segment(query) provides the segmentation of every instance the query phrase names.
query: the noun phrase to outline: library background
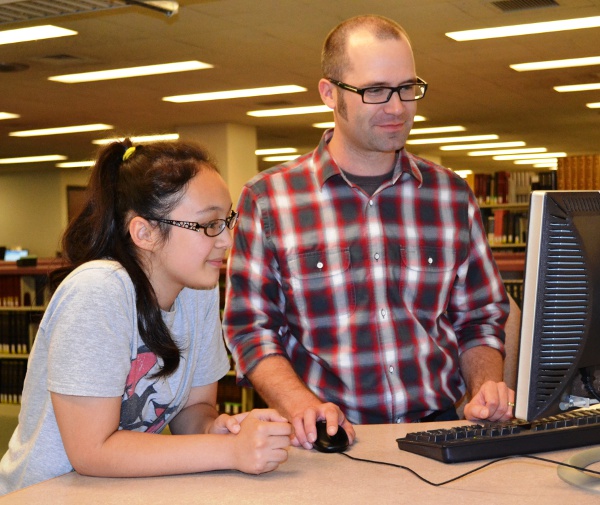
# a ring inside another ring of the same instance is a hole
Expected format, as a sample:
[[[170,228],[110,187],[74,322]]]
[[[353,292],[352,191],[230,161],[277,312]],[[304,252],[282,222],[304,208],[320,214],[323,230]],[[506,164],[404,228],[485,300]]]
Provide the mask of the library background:
[[[325,128],[333,126],[331,110],[323,106],[317,90],[321,45],[329,30],[345,18],[369,12],[398,20],[411,36],[419,76],[430,84],[425,98],[418,103],[418,116],[406,146],[409,151],[454,170],[473,169],[464,175],[477,198],[491,246],[508,292],[521,307],[530,191],[535,189],[600,190],[599,103],[587,103],[600,88],[593,61],[565,64],[568,58],[586,59],[598,48],[599,22],[576,30],[484,40],[454,37],[452,30],[600,17],[600,0],[541,0],[519,1],[465,0],[350,2],[338,0],[251,2],[244,0],[179,0],[179,12],[166,14],[121,0],[52,2],[0,0],[0,35],[15,28],[51,24],[71,31],[58,38],[2,45],[0,125],[0,455],[4,451],[16,423],[28,355],[48,300],[45,275],[57,263],[59,236],[80,205],[89,174],[89,160],[103,140],[156,133],[204,144],[214,156],[236,202],[243,184],[257,172],[286,160],[271,155],[298,156],[315,148]],[[168,62],[194,63],[194,68],[126,79],[72,82],[62,78],[97,71]],[[237,386],[233,369],[219,384],[219,409],[233,413],[265,404],[251,389]],[[555,155],[555,167],[527,169],[510,161],[495,161],[466,151],[507,148],[529,150],[531,158]],[[564,62],[556,67],[519,69],[522,62],[536,58]],[[85,123],[90,129],[61,135],[46,129]],[[221,90],[243,91],[242,95],[222,97],[195,96]],[[584,82],[586,89],[566,89]],[[224,291],[224,269],[219,283]]]

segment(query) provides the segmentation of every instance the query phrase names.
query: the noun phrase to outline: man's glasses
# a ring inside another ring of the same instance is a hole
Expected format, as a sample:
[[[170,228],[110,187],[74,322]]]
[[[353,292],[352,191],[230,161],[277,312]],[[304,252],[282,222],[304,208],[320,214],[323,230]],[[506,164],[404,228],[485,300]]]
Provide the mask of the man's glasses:
[[[425,95],[428,85],[425,81],[417,77],[417,83],[404,84],[397,87],[375,86],[371,87],[359,88],[355,87],[334,79],[326,78],[333,84],[345,90],[353,92],[361,95],[363,103],[368,104],[378,104],[387,103],[395,92],[398,94],[401,101],[414,101],[422,99]]]
[[[156,218],[147,218],[147,219],[170,225],[192,230],[198,232],[202,229],[207,237],[215,237],[219,235],[227,228],[233,230],[237,223],[239,214],[232,210],[229,216],[224,219],[216,219],[206,223],[202,224],[195,222],[181,221]]]

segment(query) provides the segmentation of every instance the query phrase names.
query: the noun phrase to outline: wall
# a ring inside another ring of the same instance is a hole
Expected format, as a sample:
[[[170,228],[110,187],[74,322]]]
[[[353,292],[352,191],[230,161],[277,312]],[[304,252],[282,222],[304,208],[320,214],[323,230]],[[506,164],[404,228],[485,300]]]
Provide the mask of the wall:
[[[67,222],[66,185],[87,185],[88,170],[62,171],[50,170],[48,171],[36,171],[0,173],[0,244],[11,247],[20,246],[29,250],[31,254],[41,257],[54,257],[59,248],[60,238]]]

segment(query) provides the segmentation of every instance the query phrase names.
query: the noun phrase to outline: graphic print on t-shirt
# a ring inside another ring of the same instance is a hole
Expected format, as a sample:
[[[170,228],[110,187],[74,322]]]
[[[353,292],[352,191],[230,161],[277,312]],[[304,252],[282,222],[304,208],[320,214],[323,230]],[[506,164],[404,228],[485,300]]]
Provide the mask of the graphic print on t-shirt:
[[[155,385],[161,381],[151,376],[160,369],[156,355],[144,345],[138,348],[137,357],[131,361],[131,367],[127,379],[121,407],[120,425],[121,429],[151,432],[160,432],[165,424],[166,415],[174,410],[177,406],[170,406],[157,401],[157,392]]]

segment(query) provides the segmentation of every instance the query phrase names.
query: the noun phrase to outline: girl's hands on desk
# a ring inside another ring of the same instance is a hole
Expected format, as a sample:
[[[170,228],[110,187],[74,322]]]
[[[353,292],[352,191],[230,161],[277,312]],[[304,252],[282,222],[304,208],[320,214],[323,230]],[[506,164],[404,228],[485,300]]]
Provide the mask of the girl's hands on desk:
[[[258,409],[247,413],[229,416],[229,420],[223,419],[228,430],[236,435],[233,440],[234,450],[234,468],[246,473],[257,474],[273,471],[288,458],[287,450],[290,444],[290,437],[292,433],[292,427],[285,418],[272,409]],[[219,416],[215,422],[221,418],[226,416]]]

